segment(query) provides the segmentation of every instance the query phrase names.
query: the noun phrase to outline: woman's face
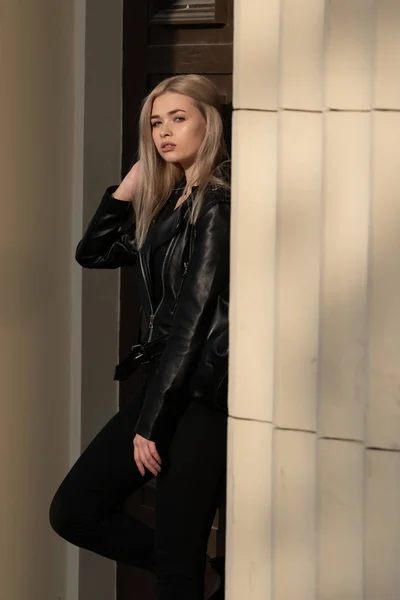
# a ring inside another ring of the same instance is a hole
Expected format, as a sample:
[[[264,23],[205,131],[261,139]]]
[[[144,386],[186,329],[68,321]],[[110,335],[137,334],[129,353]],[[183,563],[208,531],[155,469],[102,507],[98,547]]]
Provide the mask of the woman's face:
[[[179,163],[186,170],[192,166],[206,133],[206,122],[204,118],[191,97],[173,92],[167,92],[154,100],[151,116],[151,123],[153,140],[159,153],[166,162]]]

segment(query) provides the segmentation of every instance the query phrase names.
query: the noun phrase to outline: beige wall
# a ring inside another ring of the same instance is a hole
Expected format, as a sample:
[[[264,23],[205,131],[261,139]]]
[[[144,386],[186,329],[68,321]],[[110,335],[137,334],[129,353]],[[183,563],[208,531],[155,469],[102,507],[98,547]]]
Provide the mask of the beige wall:
[[[115,569],[112,563],[69,546],[54,534],[48,524],[48,508],[53,492],[79,452],[117,407],[116,387],[111,376],[117,349],[118,310],[118,277],[116,273],[83,273],[73,260],[74,247],[105,186],[118,180],[120,170],[122,5],[110,0],[82,2],[40,0],[15,2],[6,0],[0,8],[1,72],[0,117],[0,169],[2,190],[0,252],[0,332],[0,392],[3,404],[0,425],[0,597],[10,600],[90,600],[109,600],[115,596]]]
[[[73,95],[74,91],[72,42],[73,14],[69,2],[27,2],[2,3],[1,28],[2,45],[0,110],[1,220],[1,290],[0,301],[1,337],[1,382],[2,416],[0,422],[1,596],[10,600],[64,598],[66,589],[65,546],[56,540],[47,523],[48,504],[57,481],[69,463],[69,407],[71,327],[71,183],[73,174],[74,114]]]
[[[231,334],[227,573],[228,600],[395,600],[400,594],[400,157],[400,4],[395,0],[269,0],[235,0],[235,28]]]

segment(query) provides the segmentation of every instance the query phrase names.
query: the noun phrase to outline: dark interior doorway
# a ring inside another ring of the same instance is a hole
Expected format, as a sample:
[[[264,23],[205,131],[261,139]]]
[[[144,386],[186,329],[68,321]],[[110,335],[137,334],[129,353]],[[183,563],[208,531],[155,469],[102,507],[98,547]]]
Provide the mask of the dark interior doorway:
[[[142,100],[149,90],[166,77],[177,74],[195,73],[204,74],[215,82],[218,87],[224,106],[224,117],[228,147],[231,139],[233,37],[233,0],[140,0],[124,0],[123,46],[123,133],[122,175],[123,177],[136,159],[137,149],[138,117]],[[120,355],[124,357],[136,339],[139,319],[139,303],[135,288],[135,269],[121,269]],[[151,600],[155,597],[154,579],[143,571],[124,565],[117,565],[117,600],[131,600],[136,597]],[[127,502],[126,509],[148,523],[153,525],[154,505],[154,486],[150,483],[131,497]],[[225,521],[225,512],[222,506],[216,516],[208,547],[210,557],[224,553]],[[120,405],[139,392],[141,373],[137,372],[132,378],[120,385]]]

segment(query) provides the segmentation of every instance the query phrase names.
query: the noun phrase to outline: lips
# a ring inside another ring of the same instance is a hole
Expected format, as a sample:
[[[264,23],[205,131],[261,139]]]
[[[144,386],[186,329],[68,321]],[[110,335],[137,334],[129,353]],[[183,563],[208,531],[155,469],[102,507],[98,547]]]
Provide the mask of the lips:
[[[161,147],[162,152],[167,152],[171,151],[175,149],[176,145],[172,143],[163,143]]]

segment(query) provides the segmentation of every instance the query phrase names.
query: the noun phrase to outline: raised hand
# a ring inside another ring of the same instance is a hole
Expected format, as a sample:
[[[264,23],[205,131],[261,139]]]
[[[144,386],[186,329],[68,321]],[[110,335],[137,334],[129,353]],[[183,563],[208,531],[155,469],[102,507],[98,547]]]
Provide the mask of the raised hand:
[[[113,194],[113,197],[119,200],[126,201],[131,201],[134,196],[138,175],[140,168],[140,160],[133,165],[133,166],[127,174],[117,189]]]

